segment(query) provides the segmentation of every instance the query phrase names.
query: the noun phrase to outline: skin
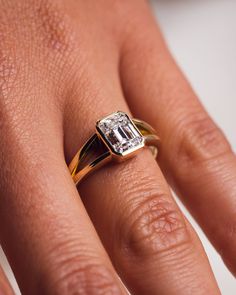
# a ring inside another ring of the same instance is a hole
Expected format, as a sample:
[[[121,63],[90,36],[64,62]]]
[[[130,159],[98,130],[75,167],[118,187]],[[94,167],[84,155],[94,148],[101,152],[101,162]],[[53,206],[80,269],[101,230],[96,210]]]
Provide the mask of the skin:
[[[180,211],[171,194],[169,184],[176,191],[196,218],[232,272],[236,274],[236,163],[235,156],[223,134],[208,115],[171,57],[146,2],[141,0],[120,1],[64,0],[18,1],[0,1],[0,192],[0,234],[1,244],[7,256],[23,294],[128,294],[118,275],[132,294],[220,294],[219,290],[202,245],[192,227]],[[70,176],[67,165],[79,148],[93,132],[96,120],[117,110],[121,110],[147,121],[155,127],[162,140],[162,147],[157,164],[147,149],[143,150],[135,157],[123,163],[107,165],[90,176],[80,184],[77,191]],[[2,271],[0,277],[0,294],[13,294]]]

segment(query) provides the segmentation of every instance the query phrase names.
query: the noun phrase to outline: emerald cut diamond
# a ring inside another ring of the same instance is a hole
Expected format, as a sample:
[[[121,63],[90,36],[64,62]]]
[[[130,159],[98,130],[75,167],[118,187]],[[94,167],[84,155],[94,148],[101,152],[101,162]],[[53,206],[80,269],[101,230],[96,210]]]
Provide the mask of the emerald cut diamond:
[[[97,130],[102,137],[106,145],[116,154],[121,155],[125,155],[130,153],[144,146],[144,141],[143,137],[128,115],[124,113],[119,111],[108,116],[97,122],[96,126]]]

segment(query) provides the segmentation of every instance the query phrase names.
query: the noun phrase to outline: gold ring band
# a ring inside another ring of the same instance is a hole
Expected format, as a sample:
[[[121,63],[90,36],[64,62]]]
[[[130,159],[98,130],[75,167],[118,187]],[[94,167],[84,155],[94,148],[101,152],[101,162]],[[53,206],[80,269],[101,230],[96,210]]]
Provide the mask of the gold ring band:
[[[120,162],[135,155],[140,149],[148,145],[154,156],[157,156],[160,144],[160,140],[156,133],[156,131],[147,123],[138,119],[131,119],[126,113],[118,111],[96,122],[96,133],[90,137],[86,143],[82,146],[74,157],[69,166],[70,172],[76,185],[86,176],[110,161],[114,160]]]

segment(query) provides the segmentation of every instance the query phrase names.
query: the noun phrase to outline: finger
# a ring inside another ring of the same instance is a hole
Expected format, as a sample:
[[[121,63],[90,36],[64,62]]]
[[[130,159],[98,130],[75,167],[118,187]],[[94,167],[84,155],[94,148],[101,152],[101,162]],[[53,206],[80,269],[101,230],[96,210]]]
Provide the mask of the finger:
[[[5,295],[13,295],[13,291],[7,278],[5,274],[4,273],[3,269],[0,266],[0,294]]]
[[[225,137],[204,109],[186,80],[178,69],[166,47],[152,17],[147,12],[146,20],[142,21],[142,30],[146,32],[141,35],[138,24],[136,32],[125,45],[123,51],[124,55],[121,66],[121,72],[123,88],[129,105],[134,114],[146,120],[158,130],[162,141],[162,151],[160,157],[160,165],[168,180],[196,218],[231,270],[236,273],[236,233],[235,228],[236,220],[235,207],[236,185],[236,159]]]
[[[30,132],[30,138],[26,145],[31,147],[31,152],[15,142],[5,140],[3,145],[15,147],[11,149],[11,158],[4,152],[6,164],[1,163],[2,168],[1,173],[1,198],[0,220],[3,225],[0,232],[3,246],[10,262],[21,290],[25,294],[103,294],[107,293],[118,294],[122,293],[119,280],[100,242],[79,198],[64,160],[63,150],[57,133],[50,132],[45,138],[37,129]],[[14,167],[18,163],[16,174],[8,174],[10,167]],[[53,126],[42,125],[43,129],[49,130]],[[39,147],[34,147],[33,140]],[[45,146],[48,147],[45,153]]]
[[[13,270],[20,288],[23,294],[123,294],[120,282],[81,202],[64,159],[61,111],[57,108],[49,87],[43,87],[43,78],[39,76],[34,84],[27,80],[28,75],[21,72],[17,78],[26,83],[27,87],[21,84],[20,96],[18,92],[19,87],[5,87],[3,100],[1,96],[1,118],[0,132],[1,136],[0,163],[0,193],[1,197],[0,216],[0,240]],[[31,71],[29,77],[35,77]],[[25,97],[24,102],[21,101],[21,97]],[[3,71],[8,75],[9,71]],[[6,81],[10,80],[5,76]]]
[[[18,4],[12,1],[6,4],[0,16],[4,21],[0,31],[1,37],[0,96],[0,136],[1,140],[0,153],[0,193],[1,197],[0,216],[0,239],[23,294],[123,294],[122,287],[103,247],[100,242],[75,188],[64,159],[62,123],[62,107],[61,103],[73,74],[73,65],[79,54],[71,37],[75,35],[72,26],[65,14],[63,7],[57,7],[55,1],[31,2]]]
[[[117,270],[131,292],[135,294],[193,294],[218,294],[218,290],[206,257],[201,245],[193,230],[180,212],[171,195],[168,187],[160,171],[148,150],[139,153],[137,157],[118,165],[110,165],[101,169],[83,181],[79,187],[79,192],[99,234]],[[77,151],[95,130],[95,122],[104,116],[118,109],[129,111],[122,96],[119,84],[116,65],[112,59],[107,55],[98,60],[94,54],[90,59],[91,66],[87,70],[82,79],[75,80],[73,85],[78,85],[72,92],[65,114],[65,150],[68,160],[72,158]],[[80,86],[84,78],[87,83],[87,88],[82,90]],[[87,98],[78,102],[78,97],[83,97],[84,92]],[[109,81],[105,78],[109,72]],[[104,66],[103,60],[107,60]]]

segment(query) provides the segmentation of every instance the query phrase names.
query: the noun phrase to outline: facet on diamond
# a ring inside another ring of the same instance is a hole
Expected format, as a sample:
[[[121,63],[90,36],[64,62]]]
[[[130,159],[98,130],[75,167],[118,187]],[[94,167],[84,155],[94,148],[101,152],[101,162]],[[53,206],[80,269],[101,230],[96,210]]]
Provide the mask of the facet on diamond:
[[[117,112],[112,114],[97,122],[96,128],[102,136],[105,141],[112,150],[117,154],[125,154],[137,149],[143,146],[143,138],[141,134],[136,127],[130,118],[125,113],[121,112]]]

